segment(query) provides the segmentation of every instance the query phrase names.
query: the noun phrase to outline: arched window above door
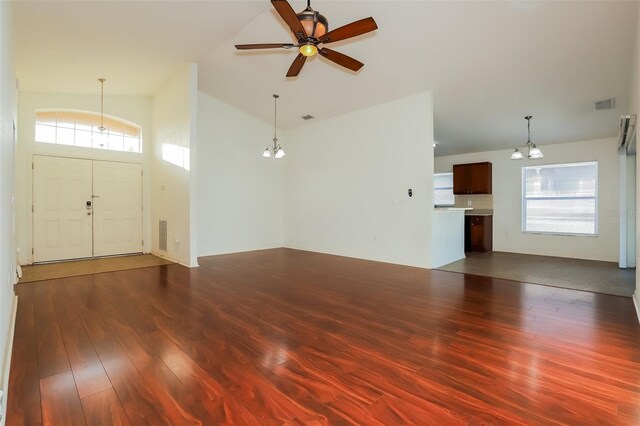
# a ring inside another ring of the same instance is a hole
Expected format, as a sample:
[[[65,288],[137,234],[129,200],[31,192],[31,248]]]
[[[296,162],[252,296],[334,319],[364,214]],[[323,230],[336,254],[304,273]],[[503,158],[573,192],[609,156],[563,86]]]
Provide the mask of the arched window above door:
[[[36,110],[35,142],[83,147],[116,151],[142,153],[141,127],[124,120],[109,116],[104,116],[102,124],[105,129],[102,133],[99,128],[101,124],[99,113],[85,111],[63,110]]]

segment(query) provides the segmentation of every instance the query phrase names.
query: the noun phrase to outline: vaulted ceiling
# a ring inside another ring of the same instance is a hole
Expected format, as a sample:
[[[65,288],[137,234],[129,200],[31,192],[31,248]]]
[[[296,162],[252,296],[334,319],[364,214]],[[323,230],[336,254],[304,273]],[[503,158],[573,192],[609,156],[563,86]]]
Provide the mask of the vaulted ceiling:
[[[312,6],[327,16],[331,29],[370,15],[376,19],[380,30],[357,38],[333,44],[332,48],[366,63],[357,74],[341,68],[318,56],[311,58],[297,78],[284,77],[296,53],[292,50],[237,52],[234,43],[291,42],[291,35],[268,1],[49,1],[20,1],[14,3],[17,70],[22,90],[67,93],[98,93],[97,77],[107,77],[106,94],[150,96],[185,62],[199,62],[199,89],[269,123],[272,119],[272,93],[279,93],[279,126],[285,129],[306,124],[300,117],[309,114],[322,119],[427,90],[434,92],[436,155],[440,155],[515,147],[527,140],[525,115],[532,114],[532,138],[538,145],[616,136],[618,116],[628,113],[638,4],[634,2],[534,2],[514,1],[492,2],[375,1],[312,1]],[[593,101],[616,97],[616,109],[595,112]],[[304,9],[304,1],[290,1],[296,11]]]

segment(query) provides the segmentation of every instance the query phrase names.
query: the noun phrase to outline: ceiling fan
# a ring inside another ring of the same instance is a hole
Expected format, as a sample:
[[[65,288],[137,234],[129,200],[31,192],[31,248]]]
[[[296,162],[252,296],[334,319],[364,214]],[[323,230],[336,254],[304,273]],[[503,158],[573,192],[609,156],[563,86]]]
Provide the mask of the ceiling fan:
[[[318,12],[313,10],[310,5],[310,0],[307,0],[307,8],[297,15],[287,0],[271,0],[272,4],[280,16],[289,27],[297,41],[297,44],[289,43],[245,44],[234,46],[240,50],[281,48],[288,49],[295,47],[299,48],[299,53],[288,70],[286,77],[294,77],[299,74],[307,58],[318,53],[325,58],[352,71],[358,71],[364,64],[348,56],[325,47],[319,47],[320,44],[326,44],[355,37],[373,31],[378,28],[374,18],[370,17],[359,20],[330,31],[327,19]]]

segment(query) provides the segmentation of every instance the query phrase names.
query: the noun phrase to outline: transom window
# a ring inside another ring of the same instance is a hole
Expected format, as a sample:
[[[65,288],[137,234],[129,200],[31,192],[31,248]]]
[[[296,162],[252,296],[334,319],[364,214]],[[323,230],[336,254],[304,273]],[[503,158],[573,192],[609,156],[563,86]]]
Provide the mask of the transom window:
[[[38,110],[36,115],[35,138],[36,142],[92,148],[137,153],[142,152],[141,133],[140,127],[119,119],[105,116],[103,120],[103,126],[107,129],[102,132],[100,130],[100,115],[92,112],[59,110]]]
[[[550,165],[523,167],[522,172],[523,196],[523,231],[528,232],[558,234],[597,235],[597,162],[586,162]]]
[[[455,204],[455,200],[453,192],[453,173],[438,173],[434,174],[434,206],[452,206]]]

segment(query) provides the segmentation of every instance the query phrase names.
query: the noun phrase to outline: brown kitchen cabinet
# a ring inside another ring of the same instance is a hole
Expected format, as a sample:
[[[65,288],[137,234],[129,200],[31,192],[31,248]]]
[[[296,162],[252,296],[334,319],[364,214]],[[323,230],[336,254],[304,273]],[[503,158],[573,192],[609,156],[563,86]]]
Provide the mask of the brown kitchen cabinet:
[[[453,166],[453,193],[458,195],[471,194],[492,194],[492,163],[488,162],[481,162],[479,163],[457,164]]]
[[[488,215],[480,216],[467,215],[465,218],[465,252],[487,252],[492,251],[492,216]]]

